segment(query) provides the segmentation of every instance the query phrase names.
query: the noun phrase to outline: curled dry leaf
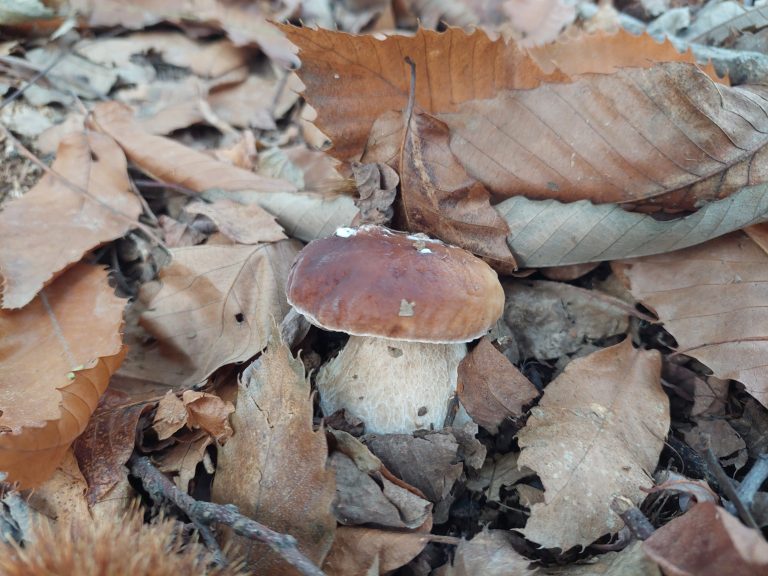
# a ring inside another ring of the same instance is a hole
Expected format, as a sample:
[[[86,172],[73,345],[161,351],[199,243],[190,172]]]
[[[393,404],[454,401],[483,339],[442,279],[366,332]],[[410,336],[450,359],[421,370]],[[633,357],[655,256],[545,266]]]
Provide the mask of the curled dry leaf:
[[[528,568],[531,562],[513,549],[510,540],[509,533],[504,530],[485,530],[468,541],[463,539],[457,547],[452,562],[442,567],[436,571],[436,576],[473,576],[480,574],[487,576],[526,576],[535,573]]]
[[[361,223],[369,224],[388,225],[394,214],[393,205],[400,180],[396,170],[383,163],[364,163],[352,162],[351,167],[355,180],[359,197],[355,202],[361,213]]]
[[[735,233],[699,246],[675,252],[615,264],[615,268],[626,277],[633,296],[655,312],[668,332],[676,338],[679,352],[695,358],[711,369],[718,378],[738,380],[763,406],[768,406],[767,368],[765,360],[768,349],[768,332],[764,319],[766,315],[765,296],[768,285],[768,255],[756,244],[741,233]]]
[[[668,209],[694,209],[709,201],[727,196],[746,186],[766,181],[764,169],[751,173],[747,168],[768,153],[761,150],[768,142],[768,115],[765,111],[767,90],[760,86],[729,87],[716,84],[694,65],[674,62],[657,64],[651,68],[625,68],[611,74],[586,74],[569,83],[544,84],[532,89],[501,92],[491,99],[462,102],[453,113],[438,114],[451,130],[451,149],[470,175],[487,186],[492,193],[502,197],[522,195],[532,199],[554,199],[566,202],[588,199],[596,203],[643,203]],[[532,140],[520,135],[536,135]]]
[[[214,222],[221,233],[239,244],[257,244],[261,242],[275,242],[286,238],[281,226],[275,222],[275,217],[257,204],[249,204],[245,205],[226,199],[221,199],[210,203],[195,202],[185,206],[184,210],[191,214],[198,214],[206,216]]]
[[[477,345],[462,361],[458,369],[457,393],[462,404],[475,422],[493,434],[497,433],[499,424],[507,418],[514,418],[522,415],[522,408],[538,396],[538,391],[522,373],[500,352],[495,348],[488,338],[483,338]]]
[[[566,204],[553,200],[536,201],[518,195],[495,206],[508,223],[510,230],[508,242],[519,264],[528,267],[555,266],[625,258],[670,252],[698,244],[768,218],[768,187],[763,184],[743,188],[732,195],[706,205],[693,214],[672,220],[657,220],[649,215],[628,212],[615,204],[595,205],[585,200]]]
[[[125,466],[133,451],[136,440],[136,432],[140,416],[151,407],[149,402],[140,400],[122,391],[114,390],[110,386],[102,397],[84,432],[78,437],[74,444],[74,452],[80,469],[87,483],[87,495],[88,505],[92,507],[105,501],[115,499],[115,490],[119,491],[122,483],[127,482],[127,474]]]
[[[539,406],[532,409],[530,418],[518,437],[522,451],[518,463],[537,471],[545,488],[545,503],[534,505],[523,533],[525,537],[545,547],[556,547],[565,550],[577,545],[586,546],[604,534],[617,532],[621,526],[621,519],[610,510],[610,501],[619,494],[639,503],[645,496],[642,489],[652,485],[651,474],[656,466],[670,422],[668,399],[660,384],[660,356],[658,352],[633,349],[630,339],[620,344],[572,361],[561,375],[548,385]]]
[[[216,395],[192,390],[185,390],[182,394],[182,400],[187,411],[187,426],[192,429],[202,429],[222,445],[232,436],[233,432],[229,422],[229,417],[234,411],[234,406]]]
[[[535,87],[544,79],[565,79],[562,74],[546,75],[523,50],[513,43],[506,43],[502,40],[492,41],[480,28],[470,35],[454,27],[440,34],[420,28],[414,36],[389,36],[382,41],[370,35],[358,36],[321,29],[315,30],[282,25],[281,29],[300,50],[302,66],[297,73],[306,86],[304,97],[318,111],[316,126],[333,140],[334,148],[328,152],[342,160],[359,159],[375,120],[385,112],[405,109],[408,99],[410,80],[410,69],[403,59],[408,55],[416,65],[416,109],[430,114],[452,111],[458,103],[468,100],[493,97],[499,90],[517,88],[525,89]]]
[[[153,285],[145,285],[141,293],[148,297],[147,308],[139,322],[158,341],[147,346],[134,346],[121,373],[126,376],[140,377],[178,387],[200,383],[218,368],[227,364],[246,361],[265,348],[273,322],[280,322],[288,309],[284,287],[290,265],[298,252],[298,242],[286,240],[279,242],[255,246],[247,245],[206,245],[172,249],[173,263],[160,272],[160,291],[150,296]]]
[[[81,259],[84,253],[104,243],[122,236],[136,224],[142,209],[139,199],[130,190],[125,157],[115,142],[106,135],[90,132],[69,135],[61,141],[52,169],[59,175],[47,174],[23,197],[5,203],[0,214],[0,296],[3,308],[19,308],[29,303],[46,283],[69,266]]]
[[[196,192],[201,192],[212,189],[233,190],[249,190],[261,192],[287,192],[294,191],[295,187],[287,181],[261,176],[249,171],[226,164],[204,153],[185,146],[173,140],[146,132],[133,117],[133,112],[127,105],[112,101],[98,104],[94,109],[89,123],[96,129],[109,135],[117,141],[131,161],[143,171],[157,180],[180,185]]]
[[[76,437],[83,432],[111,376],[122,361],[123,350],[120,332],[125,301],[116,297],[107,280],[107,273],[99,268],[78,264],[62,275],[21,310],[0,312],[0,332],[3,336],[0,346],[0,395],[0,471],[6,472],[10,481],[17,481],[25,488],[37,486],[51,475]]]
[[[299,549],[317,564],[321,564],[333,542],[336,523],[330,508],[336,492],[333,473],[326,467],[327,447],[324,432],[312,430],[312,399],[302,363],[293,357],[275,330],[267,350],[240,385],[236,409],[231,421],[235,434],[219,451],[218,468],[213,484],[212,495],[213,501],[234,504],[245,514],[277,531],[290,534],[298,540]],[[298,573],[265,545],[233,536],[246,550],[249,568],[259,574],[290,575]]]
[[[653,533],[644,543],[644,549],[647,555],[661,566],[665,574],[672,576],[720,576],[724,574],[731,576],[751,576],[768,573],[768,545],[760,532],[746,527],[724,509],[710,502],[704,502],[696,505],[687,513],[673,520]]]

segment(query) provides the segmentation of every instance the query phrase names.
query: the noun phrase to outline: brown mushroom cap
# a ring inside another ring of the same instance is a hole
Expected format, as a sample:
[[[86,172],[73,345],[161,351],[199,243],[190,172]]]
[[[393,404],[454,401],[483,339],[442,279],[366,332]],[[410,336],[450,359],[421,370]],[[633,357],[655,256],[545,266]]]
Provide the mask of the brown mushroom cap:
[[[314,324],[325,329],[361,336],[370,336],[421,342],[445,343],[470,341],[484,334],[503,313],[504,294],[495,271],[483,261],[461,248],[450,246],[424,236],[396,232],[380,226],[366,225],[357,229],[341,228],[333,236],[311,242],[300,252],[288,276],[287,293],[289,303]]]

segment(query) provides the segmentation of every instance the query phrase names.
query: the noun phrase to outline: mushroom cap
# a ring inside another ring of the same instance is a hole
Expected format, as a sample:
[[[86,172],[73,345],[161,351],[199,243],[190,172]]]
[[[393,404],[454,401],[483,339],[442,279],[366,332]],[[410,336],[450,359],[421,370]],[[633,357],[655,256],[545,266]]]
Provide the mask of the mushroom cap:
[[[311,242],[299,254],[292,267],[287,280],[287,295],[289,303],[312,323],[324,329],[356,335],[422,342],[445,343],[470,341],[483,335],[503,313],[504,293],[495,271],[484,262],[467,251],[418,234],[396,232],[380,226],[365,225],[356,229],[340,227],[333,236]]]

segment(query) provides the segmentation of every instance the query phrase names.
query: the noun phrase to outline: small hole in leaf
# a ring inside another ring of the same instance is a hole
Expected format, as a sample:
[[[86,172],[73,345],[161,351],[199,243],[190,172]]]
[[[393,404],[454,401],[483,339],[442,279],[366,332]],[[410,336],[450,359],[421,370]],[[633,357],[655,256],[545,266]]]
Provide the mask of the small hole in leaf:
[[[92,150],[90,152],[90,157],[93,162],[98,162],[99,160],[99,158],[97,154]]]
[[[242,313],[237,313],[235,316],[235,318],[238,323],[242,323],[245,319],[244,314]]]
[[[428,412],[428,408],[425,406],[423,406],[419,408],[417,413],[419,417],[420,416],[424,416]]]

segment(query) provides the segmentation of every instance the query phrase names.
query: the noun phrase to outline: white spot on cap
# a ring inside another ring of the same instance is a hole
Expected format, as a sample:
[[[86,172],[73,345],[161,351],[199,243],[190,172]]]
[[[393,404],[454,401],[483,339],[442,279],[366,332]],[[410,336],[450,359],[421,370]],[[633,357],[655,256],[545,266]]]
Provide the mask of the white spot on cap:
[[[353,228],[341,227],[336,229],[335,235],[342,238],[349,238],[356,235],[357,231]]]
[[[421,254],[429,254],[434,253],[428,248],[423,248],[419,250],[420,255]]]

